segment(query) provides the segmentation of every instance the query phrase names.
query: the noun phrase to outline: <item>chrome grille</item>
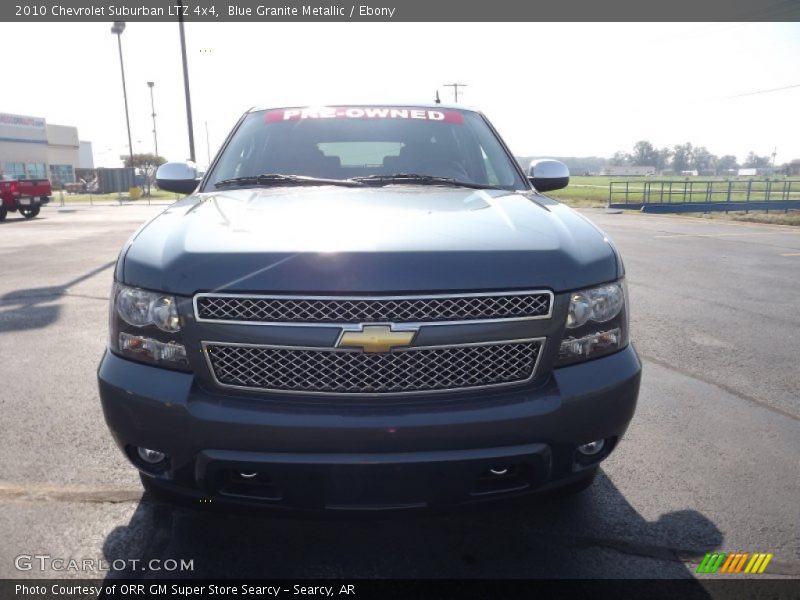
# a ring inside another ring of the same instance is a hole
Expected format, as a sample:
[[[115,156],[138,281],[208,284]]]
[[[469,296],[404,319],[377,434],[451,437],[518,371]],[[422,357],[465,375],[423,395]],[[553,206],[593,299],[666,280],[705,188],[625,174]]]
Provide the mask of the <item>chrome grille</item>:
[[[370,323],[391,322],[396,323],[531,318],[546,318],[551,314],[552,294],[546,291],[531,292],[459,295],[436,295],[421,297],[280,297],[210,294],[198,294],[195,298],[197,320],[264,323]]]
[[[366,353],[351,351],[212,343],[203,344],[216,381],[223,386],[298,393],[351,394],[385,394],[442,391],[518,383],[532,379],[543,340],[531,340],[481,345],[411,348],[388,353]]]

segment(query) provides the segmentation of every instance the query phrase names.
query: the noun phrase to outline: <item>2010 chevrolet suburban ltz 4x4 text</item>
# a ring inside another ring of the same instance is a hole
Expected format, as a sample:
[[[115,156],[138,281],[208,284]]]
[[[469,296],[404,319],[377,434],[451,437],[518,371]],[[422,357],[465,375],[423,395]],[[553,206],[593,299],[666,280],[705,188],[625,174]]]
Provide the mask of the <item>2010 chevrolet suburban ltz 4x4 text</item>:
[[[146,488],[162,495],[301,509],[379,509],[450,506],[556,488],[574,492],[590,484],[599,464],[616,447],[634,414],[642,365],[629,341],[627,296],[622,259],[605,235],[580,214],[540,194],[568,185],[567,167],[555,161],[538,161],[527,178],[487,119],[479,111],[433,106],[346,106],[250,110],[240,119],[201,181],[189,163],[168,163],[157,171],[160,188],[189,194],[136,231],[118,256],[110,308],[110,342],[97,374],[105,417],[117,443],[141,474]]]

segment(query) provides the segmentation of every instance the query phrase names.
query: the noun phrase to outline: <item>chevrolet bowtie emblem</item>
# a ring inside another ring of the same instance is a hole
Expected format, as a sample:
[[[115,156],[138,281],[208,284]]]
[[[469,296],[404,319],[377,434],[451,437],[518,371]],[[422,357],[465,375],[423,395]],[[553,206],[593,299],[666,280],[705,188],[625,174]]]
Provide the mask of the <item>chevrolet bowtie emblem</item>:
[[[417,332],[416,330],[406,331],[393,331],[389,325],[369,325],[364,327],[359,331],[344,331],[336,346],[340,348],[359,348],[368,353],[379,353],[388,352],[397,347],[409,346],[413,340]]]

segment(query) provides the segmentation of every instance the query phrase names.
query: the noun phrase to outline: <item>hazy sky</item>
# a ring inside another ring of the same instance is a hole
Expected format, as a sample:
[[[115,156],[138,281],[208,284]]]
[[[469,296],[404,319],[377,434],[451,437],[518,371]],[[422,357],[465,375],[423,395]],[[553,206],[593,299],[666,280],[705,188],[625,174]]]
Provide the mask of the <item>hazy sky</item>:
[[[751,150],[767,156],[776,146],[778,164],[800,156],[800,88],[742,96],[751,92],[800,84],[800,24],[594,24],[231,23],[187,24],[186,29],[198,163],[207,162],[205,125],[207,121],[212,155],[240,114],[249,107],[339,103],[431,102],[438,86],[444,102],[452,99],[451,89],[439,86],[452,80],[468,84],[461,103],[484,110],[517,155],[608,156],[645,138],[659,146],[690,142],[718,154],[733,153],[741,159]],[[0,111],[44,117],[50,123],[78,126],[80,138],[93,141],[96,166],[118,166],[127,144],[116,37],[110,33],[110,23],[72,24],[0,23],[0,40],[5,51]],[[188,151],[178,29],[177,23],[128,23],[122,38],[135,152],[153,151],[148,80],[154,81],[159,151],[170,160],[185,159]]]

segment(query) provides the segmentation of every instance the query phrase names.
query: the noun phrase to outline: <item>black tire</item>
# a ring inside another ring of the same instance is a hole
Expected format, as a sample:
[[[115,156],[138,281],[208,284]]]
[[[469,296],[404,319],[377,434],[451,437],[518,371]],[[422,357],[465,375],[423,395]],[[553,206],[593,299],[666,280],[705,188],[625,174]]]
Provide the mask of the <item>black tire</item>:
[[[6,208],[2,207],[0,207],[0,222],[4,221],[7,216],[8,211],[7,210]]]
[[[19,207],[19,211],[25,219],[31,219],[35,217],[39,214],[40,210],[40,206],[33,206],[31,207]]]

